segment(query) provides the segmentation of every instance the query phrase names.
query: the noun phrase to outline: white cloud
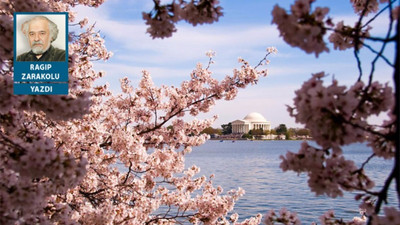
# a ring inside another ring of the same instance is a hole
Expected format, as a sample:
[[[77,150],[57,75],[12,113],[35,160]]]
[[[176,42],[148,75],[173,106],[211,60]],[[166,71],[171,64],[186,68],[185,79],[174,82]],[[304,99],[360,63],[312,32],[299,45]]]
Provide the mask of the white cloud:
[[[98,26],[107,39],[109,39],[118,44],[116,55],[125,59],[133,58],[136,55],[153,56],[149,59],[143,57],[141,61],[146,60],[151,60],[157,62],[167,59],[174,59],[175,62],[198,59],[206,51],[211,49],[220,52],[236,54],[245,50],[257,48],[263,45],[263,50],[267,47],[266,44],[272,45],[281,44],[277,31],[271,26],[261,26],[223,27],[223,28],[215,26],[211,27],[198,27],[184,26],[178,27],[178,32],[172,37],[168,39],[161,39],[153,40],[145,33],[146,26],[140,22],[123,23],[116,21],[105,20],[99,21]]]
[[[107,43],[115,53],[116,57],[127,60],[131,59],[135,59],[137,55],[144,55],[135,62],[143,62],[146,60],[151,60],[157,62],[161,62],[166,59],[172,59],[176,62],[191,60],[197,60],[200,54],[203,57],[204,52],[211,49],[216,51],[237,54],[249,49],[258,49],[263,46],[262,50],[271,45],[278,45],[283,43],[276,29],[270,25],[255,25],[247,24],[223,26],[217,24],[193,27],[194,26],[179,23],[177,27],[178,31],[170,38],[153,40],[146,32],[147,27],[142,19],[122,21],[114,16],[110,15],[109,8],[105,7],[94,10],[81,7],[77,9],[80,15],[88,16],[91,20],[96,22],[96,26],[105,37]],[[144,56],[151,56],[150,59]],[[240,56],[236,54],[235,58]]]
[[[199,61],[205,64],[209,61],[204,53],[210,49],[217,52],[212,70],[217,77],[221,78],[232,73],[232,69],[240,66],[237,62],[237,57],[243,57],[254,65],[264,56],[266,47],[279,45],[283,43],[277,31],[273,26],[267,25],[242,24],[238,25],[223,25],[217,24],[193,27],[186,24],[178,24],[178,31],[170,38],[153,40],[146,32],[147,28],[143,20],[122,20],[111,15],[111,6],[105,7],[101,6],[97,9],[92,9],[85,7],[78,8],[78,15],[88,16],[92,22],[96,22],[96,27],[105,38],[107,48],[115,53],[112,59],[105,63],[95,63],[97,69],[105,70],[107,75],[103,81],[110,83],[112,88],[119,89],[119,85],[114,79],[127,75],[133,80],[138,79],[143,69],[148,70],[156,83],[164,82],[169,84],[173,82],[178,83],[185,79],[189,79],[190,73]]]
[[[110,14],[107,8],[98,8],[101,10],[94,10],[86,8],[79,8],[79,13],[89,17],[91,20],[96,21],[96,27],[105,38],[107,47],[113,51],[114,55],[111,60],[105,63],[96,63],[96,68],[106,71],[107,75],[104,80],[111,84],[118,83],[112,80],[123,75],[128,75],[133,79],[140,77],[141,72],[144,68],[151,73],[156,83],[161,80],[168,82],[174,80],[179,83],[184,79],[188,79],[191,71],[195,67],[197,62],[201,62],[205,65],[208,61],[205,52],[211,49],[217,52],[215,59],[216,63],[212,67],[213,73],[222,78],[228,74],[232,74],[232,69],[241,66],[236,62],[239,56],[249,60],[254,65],[264,56],[266,47],[279,45],[283,43],[278,36],[278,32],[273,26],[267,25],[235,25],[221,26],[217,24],[210,26],[201,26],[193,27],[190,25],[178,25],[178,32],[174,34],[172,38],[152,40],[146,32],[147,27],[142,20],[121,21],[120,19],[113,19]],[[115,88],[120,89],[119,85]]]

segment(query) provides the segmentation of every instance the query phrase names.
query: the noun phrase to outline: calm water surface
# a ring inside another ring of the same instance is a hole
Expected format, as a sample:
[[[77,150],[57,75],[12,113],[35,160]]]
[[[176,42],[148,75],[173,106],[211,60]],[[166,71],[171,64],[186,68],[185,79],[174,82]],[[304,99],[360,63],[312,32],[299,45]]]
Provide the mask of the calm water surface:
[[[280,161],[279,156],[285,154],[289,150],[295,152],[299,150],[302,141],[238,141],[234,142],[228,141],[221,142],[217,141],[208,141],[204,145],[194,148],[192,153],[187,156],[185,164],[189,167],[194,164],[201,168],[200,175],[209,176],[215,173],[214,184],[222,186],[225,192],[241,187],[247,192],[236,204],[234,211],[240,215],[240,221],[258,213],[264,214],[271,209],[278,210],[285,206],[288,210],[297,212],[303,224],[309,224],[314,221],[319,222],[318,217],[330,209],[335,210],[336,215],[346,219],[351,219],[355,216],[360,216],[358,210],[359,202],[354,201],[354,193],[347,193],[342,197],[333,199],[322,196],[317,197],[309,189],[307,183],[307,176],[291,172],[283,172],[279,167]],[[392,162],[379,159],[372,159],[366,168],[367,174],[378,181],[376,185],[381,186],[392,166]],[[371,152],[364,144],[355,144],[345,148],[345,156],[360,165],[367,159]],[[394,200],[393,193],[389,199]]]

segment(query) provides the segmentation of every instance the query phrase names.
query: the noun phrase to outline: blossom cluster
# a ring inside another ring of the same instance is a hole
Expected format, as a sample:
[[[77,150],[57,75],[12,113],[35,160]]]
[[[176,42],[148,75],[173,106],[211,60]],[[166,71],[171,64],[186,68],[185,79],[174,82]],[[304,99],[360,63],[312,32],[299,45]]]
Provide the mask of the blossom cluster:
[[[364,30],[359,30],[357,27],[357,22],[354,27],[350,26],[346,26],[343,21],[340,21],[340,22],[336,24],[335,31],[329,36],[329,40],[333,45],[335,50],[336,49],[343,50],[347,49],[352,48],[356,45],[358,49],[362,47],[362,42],[365,38],[370,36],[369,31],[371,27],[367,26]]]
[[[363,167],[358,168],[353,161],[345,159],[341,146],[359,142],[367,142],[372,148],[374,155],[388,159],[393,158],[395,154],[395,139],[386,138],[394,135],[395,130],[393,125],[395,120],[393,113],[394,98],[392,88],[387,84],[382,84],[376,81],[366,85],[362,81],[358,81],[352,87],[340,86],[337,81],[333,80],[331,85],[325,87],[322,82],[326,74],[322,72],[313,75],[310,80],[306,81],[296,93],[294,100],[294,107],[287,107],[290,114],[300,123],[310,130],[315,141],[321,148],[313,147],[304,141],[298,153],[287,152],[285,156],[281,156],[282,162],[280,166],[284,171],[291,170],[298,173],[306,173],[309,177],[308,184],[311,190],[318,195],[326,195],[332,197],[342,196],[344,191],[352,191],[356,190],[368,193],[375,185],[373,181],[366,175]],[[379,115],[386,112],[390,120],[385,122],[380,127],[369,124],[367,119],[372,115]],[[361,207],[370,201],[371,195],[363,198]],[[334,220],[327,218],[323,224],[335,224]],[[369,210],[367,215],[372,216],[374,210]],[[359,224],[353,221],[349,224]]]
[[[178,21],[183,20],[195,26],[199,24],[210,23],[218,21],[219,17],[223,15],[222,11],[222,7],[218,5],[220,1],[216,0],[208,0],[188,1],[174,1],[169,4],[161,5],[159,1],[154,1],[155,6],[151,12],[147,13],[143,12],[142,16],[148,26],[147,33],[149,33],[152,38],[163,38],[172,36],[172,33],[177,31],[175,25]]]
[[[369,30],[372,28],[367,24],[362,24],[360,20],[353,26],[345,25],[344,21],[340,21],[335,25],[330,17],[326,18],[330,8],[322,7],[317,7],[312,12],[312,4],[316,0],[296,0],[292,6],[290,14],[283,8],[276,5],[272,11],[273,19],[272,23],[276,24],[280,34],[287,43],[294,47],[298,47],[308,53],[313,53],[317,56],[323,52],[330,52],[324,40],[324,36],[329,33],[328,31],[332,30],[328,39],[333,45],[335,49],[343,50],[355,47],[359,50],[363,45],[364,39],[370,37]],[[376,13],[379,8],[379,3],[387,3],[386,0],[372,0],[352,0],[351,3],[356,13],[366,16],[371,13]],[[392,14],[396,15],[399,6],[393,9]],[[394,21],[398,18],[394,16]]]
[[[31,119],[36,120],[36,117],[25,116],[14,109],[5,114],[1,114],[0,120],[2,127],[0,138],[1,157],[2,161],[1,168],[2,187],[0,191],[0,195],[2,200],[0,212],[2,216],[0,220],[1,224],[10,224],[11,221],[22,224],[37,224],[35,223],[47,224],[48,218],[44,213],[48,203],[47,200],[51,195],[65,193],[68,189],[77,185],[84,177],[86,170],[87,160],[83,158],[76,158],[70,155],[66,154],[62,144],[56,144],[52,138],[46,136],[37,128],[33,122],[26,122]],[[66,221],[70,221],[70,218],[66,218]]]
[[[9,67],[6,65],[9,59],[12,58],[13,54],[13,33],[11,32],[13,29],[13,23],[11,15],[0,15],[0,31],[2,31],[2,35],[0,37],[0,68],[3,67]],[[7,32],[4,31],[9,31]]]
[[[338,224],[349,225],[364,225],[366,224],[366,220],[365,216],[359,217],[355,217],[350,221],[347,222],[342,219],[338,218],[335,216],[335,212],[332,210],[330,210],[328,211],[319,217],[321,224],[326,225],[334,225]]]
[[[327,75],[323,72],[313,74],[311,78],[303,83],[300,89],[295,92],[294,107],[288,107],[289,114],[311,131],[311,135],[319,147],[312,146],[306,142],[302,143],[301,148],[297,153],[289,152],[279,158],[283,159],[280,165],[283,171],[293,171],[299,173],[305,173],[309,176],[308,183],[310,189],[318,195],[325,195],[332,197],[342,196],[344,191],[357,191],[361,193],[356,195],[356,199],[361,201],[359,206],[362,212],[362,217],[355,217],[352,221],[346,222],[335,216],[334,211],[330,210],[320,217],[321,224],[373,224],[397,224],[398,212],[397,208],[384,208],[385,215],[378,214],[381,208],[381,203],[386,200],[387,191],[391,182],[396,179],[391,171],[379,192],[371,191],[375,184],[366,174],[365,167],[372,158],[379,157],[386,159],[394,159],[397,150],[398,134],[396,130],[397,118],[395,114],[395,107],[396,103],[394,91],[389,83],[384,84],[374,80],[376,61],[378,57],[384,58],[389,66],[394,68],[394,74],[397,69],[383,53],[384,46],[379,54],[371,46],[367,46],[377,58],[371,62],[372,67],[367,82],[363,82],[363,68],[358,53],[368,40],[381,40],[382,47],[394,37],[378,38],[370,36],[371,24],[385,10],[393,10],[388,12],[390,24],[396,20],[392,15],[397,15],[397,9],[392,2],[384,0],[350,0],[354,10],[359,16],[359,21],[352,26],[346,25],[341,20],[335,25],[330,18],[323,20],[328,11],[317,7],[313,13],[311,9],[312,0],[296,0],[289,15],[283,8],[276,6],[273,11],[274,21],[285,41],[293,46],[298,46],[308,53],[318,54],[322,52],[323,36],[330,31],[329,41],[333,44],[334,50],[354,49],[359,71],[359,79],[350,86],[340,85],[335,78],[330,85],[323,85]],[[353,161],[345,158],[342,146],[357,143],[364,143],[372,149],[371,156],[364,161],[358,168]],[[307,31],[307,26],[315,26],[315,33],[320,37],[312,39],[320,41],[319,45],[315,42],[315,47],[307,44],[310,40],[301,35],[291,34],[291,29],[302,30],[307,34],[314,34]],[[386,113],[386,119],[380,124],[372,124],[370,120],[371,116],[383,116]],[[370,14],[376,15],[363,24],[364,17]],[[378,12],[380,4],[386,4],[389,6]],[[317,11],[323,12],[318,19]],[[394,171],[399,171],[398,167],[394,166]],[[270,221],[280,222],[272,219]],[[394,163],[398,163],[395,158]]]
[[[377,12],[379,5],[378,0],[351,0],[349,1],[351,2],[355,13],[360,14],[365,13],[363,14],[367,15],[370,13]],[[388,1],[386,0],[379,0],[381,3],[385,3]]]
[[[343,191],[364,190],[370,189],[374,186],[374,182],[365,174],[363,170],[358,170],[353,161],[344,159],[346,158],[338,152],[342,150],[337,147],[333,150],[337,152],[332,153],[330,157],[326,156],[329,152],[310,146],[307,142],[303,142],[301,148],[298,153],[287,152],[286,156],[281,156],[282,162],[280,166],[283,171],[291,170],[298,173],[304,172],[308,174],[309,178],[308,183],[310,189],[318,195],[324,194],[333,198],[343,195]]]
[[[393,207],[385,207],[384,210],[384,215],[380,216],[376,215],[372,218],[372,224],[375,225],[394,224],[400,224],[400,211],[397,209]]]
[[[291,14],[287,14],[286,10],[276,5],[272,12],[273,18],[272,23],[276,24],[281,35],[286,42],[292,46],[300,48],[308,53],[315,53],[316,56],[323,52],[328,52],[329,50],[324,42],[323,37],[326,32],[326,28],[324,26],[324,19],[329,10],[328,8],[324,7],[325,8],[318,7],[313,11],[311,11],[311,5],[314,0],[297,0],[294,5],[291,6]]]
[[[296,96],[294,99],[294,108],[288,106],[288,111],[296,120],[296,122],[301,123],[311,130],[311,134],[317,143],[324,148],[334,147],[337,145],[345,145],[357,142],[363,142],[368,133],[375,129],[367,123],[367,119],[372,115],[378,115],[382,112],[389,112],[389,116],[394,103],[394,98],[392,88],[387,84],[382,84],[376,81],[367,86],[361,81],[357,82],[347,90],[345,86],[340,86],[336,80],[333,80],[332,84],[326,87],[323,84],[324,71],[313,75],[311,79],[305,82],[300,89],[296,91]]]
[[[289,212],[286,208],[282,208],[279,212],[279,217],[274,210],[271,210],[265,215],[264,222],[265,225],[272,225],[276,222],[283,224],[297,225],[301,224],[301,222],[297,216],[297,213],[293,212]]]

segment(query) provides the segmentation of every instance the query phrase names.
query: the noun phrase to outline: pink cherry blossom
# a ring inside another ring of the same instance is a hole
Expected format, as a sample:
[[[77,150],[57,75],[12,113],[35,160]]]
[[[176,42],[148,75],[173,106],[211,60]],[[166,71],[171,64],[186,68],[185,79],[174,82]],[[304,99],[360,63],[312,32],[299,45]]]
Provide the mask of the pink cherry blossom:
[[[176,23],[181,20],[185,20],[186,21],[194,26],[199,25],[197,24],[212,23],[218,21],[219,17],[223,15],[221,6],[219,6],[219,0],[213,0],[188,1],[180,0],[182,1],[174,1],[169,4],[160,4],[160,1],[154,1],[154,7],[151,12],[147,13],[143,11],[142,16],[148,26],[147,33],[149,33],[152,38],[162,38],[171,37],[173,33],[177,31],[175,24]]]
[[[297,216],[297,213],[288,211],[286,208],[281,208],[279,211],[279,217],[277,214],[274,210],[271,210],[265,215],[264,222],[265,225],[272,225],[276,223],[292,225],[297,225],[301,224],[301,222]]]
[[[291,8],[291,14],[288,14],[285,9],[281,8],[276,4],[272,12],[273,18],[272,23],[276,24],[280,33],[280,34],[287,43],[294,47],[298,47],[307,52],[308,53],[314,53],[317,57],[320,53],[329,51],[323,39],[324,34],[326,33],[326,29],[323,25],[323,19],[330,9],[317,7],[314,12],[310,12],[312,1],[310,0],[297,0]]]

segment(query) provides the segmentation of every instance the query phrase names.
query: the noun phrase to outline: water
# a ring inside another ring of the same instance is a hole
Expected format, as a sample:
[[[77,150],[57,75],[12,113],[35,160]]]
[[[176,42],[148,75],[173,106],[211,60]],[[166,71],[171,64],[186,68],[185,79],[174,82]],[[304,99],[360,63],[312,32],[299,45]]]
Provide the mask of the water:
[[[283,172],[279,167],[280,161],[279,156],[284,154],[289,150],[297,153],[302,141],[238,141],[234,142],[228,141],[221,142],[217,141],[208,141],[204,145],[194,148],[193,152],[186,157],[185,166],[189,167],[194,164],[201,168],[200,175],[209,176],[215,174],[214,185],[220,185],[225,192],[242,187],[247,193],[236,203],[234,211],[240,215],[240,221],[246,218],[257,215],[257,213],[265,214],[270,209],[278,210],[283,207],[297,212],[303,224],[308,224],[319,221],[318,217],[332,208],[337,216],[348,220],[360,215],[358,209],[359,202],[354,201],[355,193],[347,193],[342,197],[334,199],[323,196],[315,196],[307,186],[307,176],[303,174],[298,176],[295,172]],[[377,186],[381,186],[392,168],[392,161],[373,158],[365,168],[369,176],[375,181]],[[346,157],[355,161],[357,165],[361,165],[370,155],[371,151],[363,144],[355,144],[345,148]],[[392,189],[389,201],[394,202],[395,197]]]

